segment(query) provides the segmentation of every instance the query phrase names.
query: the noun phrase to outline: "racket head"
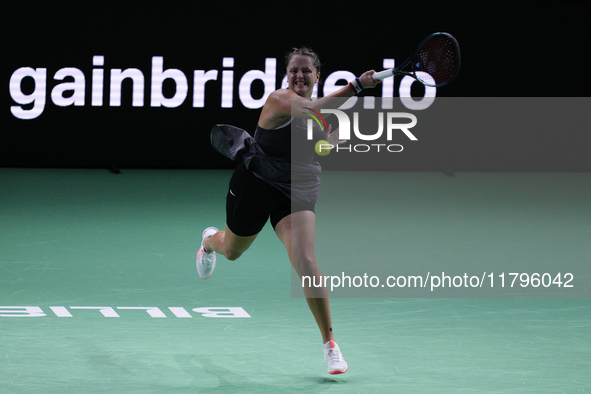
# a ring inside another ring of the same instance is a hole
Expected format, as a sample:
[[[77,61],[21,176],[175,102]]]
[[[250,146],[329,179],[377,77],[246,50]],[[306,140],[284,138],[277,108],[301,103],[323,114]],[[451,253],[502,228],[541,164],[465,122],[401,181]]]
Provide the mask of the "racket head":
[[[411,61],[414,76],[422,83],[427,86],[439,87],[448,84],[456,77],[459,72],[461,63],[461,55],[459,45],[457,41],[451,34],[443,32],[438,32],[432,34],[424,39],[419,45]]]

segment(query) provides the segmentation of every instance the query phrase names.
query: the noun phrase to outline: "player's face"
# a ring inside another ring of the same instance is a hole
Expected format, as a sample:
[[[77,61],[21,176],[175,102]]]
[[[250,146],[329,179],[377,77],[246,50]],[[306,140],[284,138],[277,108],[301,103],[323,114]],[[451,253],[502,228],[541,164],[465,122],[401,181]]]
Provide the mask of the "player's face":
[[[290,61],[287,70],[287,81],[290,89],[292,90],[302,97],[311,97],[315,83],[317,83],[319,78],[319,74],[313,64],[313,60],[311,57],[303,55],[293,55]]]

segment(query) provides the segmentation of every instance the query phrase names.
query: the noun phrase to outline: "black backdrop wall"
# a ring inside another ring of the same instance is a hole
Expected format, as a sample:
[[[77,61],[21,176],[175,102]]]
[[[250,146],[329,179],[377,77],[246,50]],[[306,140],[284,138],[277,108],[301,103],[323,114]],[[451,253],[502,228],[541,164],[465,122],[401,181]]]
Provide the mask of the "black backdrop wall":
[[[167,168],[231,168],[234,164],[214,152],[209,143],[209,131],[215,123],[230,123],[254,131],[265,92],[279,88],[284,72],[284,54],[291,46],[310,45],[322,56],[324,84],[319,86],[319,96],[335,82],[325,78],[340,70],[358,75],[368,69],[382,70],[385,58],[401,63],[424,36],[436,31],[450,31],[462,45],[462,71],[451,85],[437,90],[437,97],[562,97],[589,97],[590,79],[584,72],[591,61],[589,52],[591,1],[395,1],[376,3],[379,10],[370,10],[371,4],[360,4],[356,10],[339,3],[332,5],[274,3],[270,5],[220,2],[206,6],[199,2],[124,2],[103,4],[99,2],[11,2],[3,5],[2,22],[4,49],[1,70],[3,88],[0,163],[2,167]],[[557,130],[564,138],[534,132],[525,127],[495,129],[495,137],[471,129],[469,139],[460,135],[466,131],[448,130],[437,140],[424,137],[412,157],[398,156],[389,168],[403,170],[508,171],[591,171],[589,124],[583,120],[567,130]],[[433,147],[446,137],[451,141],[444,151]],[[362,94],[379,96],[387,95],[381,87]],[[394,81],[393,97],[398,97],[399,78]],[[517,149],[532,144],[540,149]]]

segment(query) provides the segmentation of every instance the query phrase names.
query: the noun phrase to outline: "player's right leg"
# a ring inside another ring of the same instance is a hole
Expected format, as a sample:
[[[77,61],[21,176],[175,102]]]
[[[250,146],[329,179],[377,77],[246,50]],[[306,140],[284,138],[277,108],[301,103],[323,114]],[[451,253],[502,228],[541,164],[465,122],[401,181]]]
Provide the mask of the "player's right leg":
[[[239,258],[251,245],[257,237],[258,233],[254,235],[245,237],[236,235],[226,226],[226,231],[219,231],[215,233],[210,237],[205,240],[204,244],[206,252],[216,252],[225,256],[228,260],[233,261]]]
[[[238,259],[250,246],[254,241],[258,234],[246,237],[236,236],[227,226],[225,231],[219,231],[214,227],[208,227],[203,233],[201,246],[197,254],[197,259],[196,263],[198,272],[202,279],[208,279],[212,275],[216,265],[216,252],[224,255],[227,259],[232,261]]]
[[[210,277],[215,267],[216,261],[216,253],[220,253],[229,260],[236,260],[249,248],[263,228],[269,217],[270,212],[274,207],[277,196],[280,192],[248,171],[243,165],[238,165],[230,181],[229,189],[226,198],[226,228],[223,232],[211,226],[203,232],[201,245],[197,257],[197,268],[201,278],[206,279]]]

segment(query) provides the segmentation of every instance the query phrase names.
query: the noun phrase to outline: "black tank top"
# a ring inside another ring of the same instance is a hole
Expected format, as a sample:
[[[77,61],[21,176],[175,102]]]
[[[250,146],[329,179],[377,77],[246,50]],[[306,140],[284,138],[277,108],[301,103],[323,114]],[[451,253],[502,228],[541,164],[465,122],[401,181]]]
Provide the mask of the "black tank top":
[[[314,145],[320,139],[324,138],[324,134],[317,126],[313,128],[313,140],[307,140],[307,120],[298,118],[292,118],[292,120],[286,125],[274,130],[267,130],[257,125],[254,137],[257,142],[266,154],[272,157],[296,161],[304,163],[310,163],[314,161],[315,157]]]
[[[308,141],[306,128],[290,130],[292,127],[288,124],[276,130],[266,130],[258,127],[255,133],[257,140],[244,130],[230,125],[219,124],[214,126],[210,134],[211,142],[214,148],[223,155],[247,167],[252,164],[254,158],[258,157],[258,164],[250,169],[254,175],[275,187],[295,202],[306,206],[314,204],[319,196],[321,165],[314,160],[314,141]],[[295,149],[292,156],[292,149],[290,149],[292,135],[299,136],[294,139],[302,141],[308,146],[302,149]],[[290,160],[291,157],[296,157],[301,160]],[[325,134],[320,131],[320,136]]]

